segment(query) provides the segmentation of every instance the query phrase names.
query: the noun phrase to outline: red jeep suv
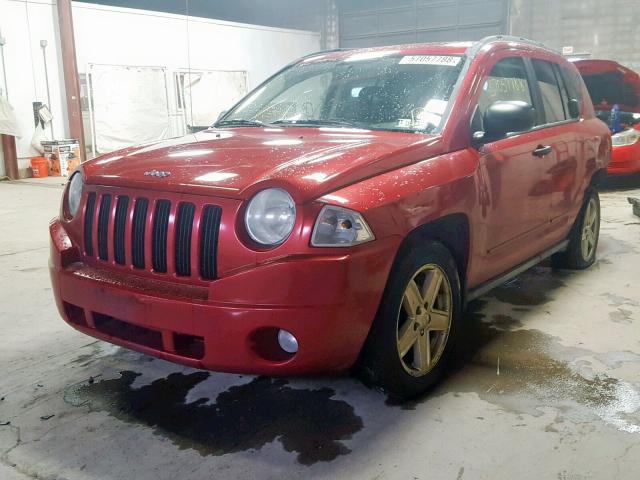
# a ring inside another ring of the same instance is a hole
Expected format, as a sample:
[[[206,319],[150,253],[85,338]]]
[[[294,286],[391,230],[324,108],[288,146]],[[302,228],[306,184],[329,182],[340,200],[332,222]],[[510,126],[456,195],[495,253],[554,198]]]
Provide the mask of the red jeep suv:
[[[551,255],[557,265],[580,269],[594,263],[601,213],[595,184],[606,170],[612,146],[608,127],[597,119],[578,70],[556,53],[527,40],[493,36],[477,43],[421,44],[318,53],[306,57],[275,74],[223,115],[212,128],[192,135],[110,153],[83,164],[70,179],[63,197],[60,217],[52,221],[50,271],[58,309],[66,321],[81,332],[132,349],[194,367],[231,372],[283,375],[346,370],[354,365],[394,396],[406,398],[422,393],[440,377],[462,327],[463,304]]]

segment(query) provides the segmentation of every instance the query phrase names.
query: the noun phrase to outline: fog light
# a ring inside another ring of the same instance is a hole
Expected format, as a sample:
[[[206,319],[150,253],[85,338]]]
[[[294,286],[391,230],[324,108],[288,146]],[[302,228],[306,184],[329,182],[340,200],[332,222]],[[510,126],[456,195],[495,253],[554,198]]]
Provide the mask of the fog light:
[[[280,347],[286,352],[291,354],[295,354],[298,350],[298,342],[295,336],[289,332],[285,330],[278,330],[278,342]]]

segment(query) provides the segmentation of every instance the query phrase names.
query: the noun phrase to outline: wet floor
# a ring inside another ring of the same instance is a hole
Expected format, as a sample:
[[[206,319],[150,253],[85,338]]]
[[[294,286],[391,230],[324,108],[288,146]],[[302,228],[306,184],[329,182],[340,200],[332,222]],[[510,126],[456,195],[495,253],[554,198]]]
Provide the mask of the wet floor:
[[[210,377],[208,372],[174,373],[137,388],[132,387],[133,380],[141,374],[130,371],[121,371],[118,378],[96,382],[88,382],[72,387],[65,392],[65,400],[73,406],[88,406],[92,411],[103,410],[121,420],[151,427],[159,435],[165,436],[181,449],[193,448],[203,455],[221,455],[240,451],[260,449],[264,445],[277,439],[286,451],[296,453],[298,462],[305,465],[321,461],[333,461],[337,456],[351,453],[342,442],[363,428],[362,420],[354,413],[354,407],[345,401],[333,399],[335,391],[330,388],[308,389],[290,388],[288,380],[257,377],[242,385],[234,386],[219,394],[213,403],[206,397],[187,403],[186,398],[190,390]]]
[[[639,478],[640,466],[640,284],[637,280],[640,235],[621,194],[604,194],[599,262],[586,272],[553,271],[548,265],[537,266],[470,305],[448,376],[423,398],[399,404],[349,376],[322,378],[270,378],[213,373],[186,368],[92,340],[69,329],[58,320],[48,297],[27,300],[21,288],[15,288],[14,303],[24,302],[16,324],[5,323],[12,342],[0,356],[6,379],[0,379],[0,465],[25,478],[69,479],[278,478],[308,477],[319,478],[500,478]],[[45,290],[49,285],[37,266],[46,256],[46,250],[34,255],[31,245],[21,245],[29,251],[0,259],[6,271],[20,271],[26,284]]]
[[[465,324],[449,373],[442,383],[421,399],[400,403],[387,397],[384,405],[410,410],[434,397],[447,394],[474,393],[481,399],[509,412],[537,416],[544,407],[560,411],[556,421],[599,419],[618,429],[632,433],[640,433],[640,387],[584,368],[579,359],[593,354],[584,348],[562,346],[557,339],[539,330],[527,328],[522,318],[532,308],[541,309],[551,316],[544,306],[553,300],[571,273],[540,266],[532,269],[487,296],[470,304],[464,318]],[[201,382],[216,381],[209,372],[174,373],[137,388],[132,387],[133,381],[141,374],[127,370],[108,380],[90,381],[72,386],[65,391],[65,401],[77,407],[87,407],[92,411],[104,411],[121,420],[150,427],[159,435],[167,437],[180,448],[192,448],[204,455],[219,455],[246,450],[255,450],[277,438],[287,452],[296,452],[298,462],[307,465],[322,461],[329,461],[352,452],[341,441],[363,429],[363,422],[350,402],[336,398],[333,388],[298,388],[296,379],[277,379],[247,377],[246,383],[234,386],[212,398],[200,398],[190,402],[185,401],[189,391]],[[510,308],[511,314],[491,313],[489,298],[494,298]],[[640,355],[620,352],[616,361],[640,362]],[[623,304],[630,299],[608,295],[609,300],[616,304]]]

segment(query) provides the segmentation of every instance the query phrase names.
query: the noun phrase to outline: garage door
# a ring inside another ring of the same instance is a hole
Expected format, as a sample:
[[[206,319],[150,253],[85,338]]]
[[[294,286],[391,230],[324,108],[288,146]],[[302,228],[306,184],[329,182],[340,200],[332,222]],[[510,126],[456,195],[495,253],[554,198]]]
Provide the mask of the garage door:
[[[507,30],[508,0],[455,0],[451,1],[417,0],[344,0],[339,3],[340,11],[340,47],[347,48],[386,45],[417,42],[430,42],[476,40],[491,35],[504,34]]]

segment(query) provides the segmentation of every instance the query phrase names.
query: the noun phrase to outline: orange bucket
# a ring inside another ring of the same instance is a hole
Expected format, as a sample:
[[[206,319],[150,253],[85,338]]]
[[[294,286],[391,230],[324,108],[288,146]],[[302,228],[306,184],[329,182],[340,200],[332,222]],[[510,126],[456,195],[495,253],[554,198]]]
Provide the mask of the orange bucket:
[[[31,166],[34,178],[40,178],[49,176],[49,165],[48,160],[44,157],[32,157],[31,160]]]

